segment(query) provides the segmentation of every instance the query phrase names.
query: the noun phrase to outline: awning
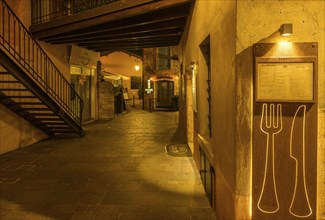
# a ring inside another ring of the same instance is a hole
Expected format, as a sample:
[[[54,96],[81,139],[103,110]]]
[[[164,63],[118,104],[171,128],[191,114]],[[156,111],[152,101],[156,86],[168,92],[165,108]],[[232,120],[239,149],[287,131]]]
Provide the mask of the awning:
[[[130,77],[124,76],[120,74],[108,72],[104,70],[103,69],[102,74],[103,74],[105,79],[118,80],[120,80],[122,77],[122,80],[130,80]]]

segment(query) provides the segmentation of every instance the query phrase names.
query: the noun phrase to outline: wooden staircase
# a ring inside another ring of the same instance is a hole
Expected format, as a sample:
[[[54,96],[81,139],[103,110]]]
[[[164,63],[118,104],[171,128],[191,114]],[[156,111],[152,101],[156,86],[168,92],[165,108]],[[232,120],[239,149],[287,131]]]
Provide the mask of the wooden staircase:
[[[82,128],[82,112],[83,102],[67,81],[50,60],[42,49],[29,33],[14,13],[4,1],[0,0],[0,37],[0,103],[28,121],[33,125],[41,130],[51,136],[64,133],[75,133],[82,137],[85,134]]]

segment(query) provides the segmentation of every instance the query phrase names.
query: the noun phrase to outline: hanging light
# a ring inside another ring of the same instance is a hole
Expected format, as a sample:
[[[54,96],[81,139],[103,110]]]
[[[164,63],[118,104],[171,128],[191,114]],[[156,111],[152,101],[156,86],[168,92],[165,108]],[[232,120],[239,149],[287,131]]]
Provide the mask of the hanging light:
[[[139,66],[138,61],[139,60],[135,59],[135,64],[136,62],[135,66],[135,70],[138,71],[140,70],[140,64]]]

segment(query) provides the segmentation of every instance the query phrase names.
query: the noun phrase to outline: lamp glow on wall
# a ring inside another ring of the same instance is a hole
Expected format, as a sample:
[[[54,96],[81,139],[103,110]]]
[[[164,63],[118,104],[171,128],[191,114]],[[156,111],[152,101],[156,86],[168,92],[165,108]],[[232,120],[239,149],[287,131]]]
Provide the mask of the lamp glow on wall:
[[[192,79],[192,108],[194,112],[197,112],[198,108],[197,107],[197,66],[195,62],[191,62]]]
[[[282,24],[279,30],[281,34],[281,36],[289,36],[293,34],[293,24],[289,23],[287,24]]]
[[[288,23],[286,24],[282,24],[279,30],[280,34],[281,34],[282,38],[278,44],[278,45],[277,49],[279,54],[281,54],[281,56],[291,56],[295,53],[293,45],[287,37],[292,35],[293,33],[293,25],[292,23]]]
[[[136,63],[134,68],[135,68],[136,71],[139,71],[140,69],[140,65],[137,63],[139,62],[136,58],[135,63]]]

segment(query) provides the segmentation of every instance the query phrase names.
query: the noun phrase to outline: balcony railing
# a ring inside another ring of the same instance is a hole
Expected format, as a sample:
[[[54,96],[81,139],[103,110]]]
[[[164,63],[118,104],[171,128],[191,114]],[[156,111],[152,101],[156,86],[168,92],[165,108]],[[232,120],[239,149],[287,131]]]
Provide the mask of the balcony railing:
[[[46,22],[63,17],[81,12],[87,10],[103,5],[112,3],[121,0],[32,0],[32,24],[34,25]]]

